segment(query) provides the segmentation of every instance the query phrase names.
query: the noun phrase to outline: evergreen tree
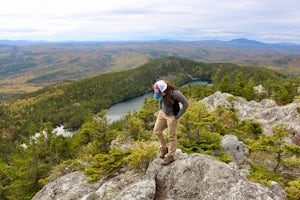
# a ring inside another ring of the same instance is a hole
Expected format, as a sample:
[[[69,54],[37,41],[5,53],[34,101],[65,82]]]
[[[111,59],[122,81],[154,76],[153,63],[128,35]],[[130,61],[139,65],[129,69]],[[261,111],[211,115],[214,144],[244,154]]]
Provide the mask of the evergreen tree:
[[[51,168],[50,166],[44,163],[40,159],[38,149],[36,145],[29,145],[27,143],[25,148],[21,146],[18,146],[14,155],[12,158],[12,166],[9,171],[9,176],[12,182],[7,186],[6,197],[9,199],[15,199],[26,200],[31,199],[34,194],[41,189],[42,185],[39,184],[39,180],[47,175]]]
[[[104,116],[106,112],[105,110],[94,116],[94,117],[83,124],[82,127],[78,133],[74,136],[73,141],[74,149],[78,149],[84,147],[90,143],[94,143],[96,146],[95,152],[104,153],[108,151],[109,149],[110,143],[115,137],[115,135],[110,130],[110,125],[109,125],[105,116]]]
[[[255,85],[253,80],[251,77],[247,83],[244,88],[243,93],[244,94],[240,95],[249,101],[252,100],[256,100],[256,97],[254,89]],[[261,101],[261,98],[260,99]]]
[[[245,81],[243,76],[242,72],[239,72],[234,81],[232,94],[236,96],[244,96]]]
[[[229,93],[231,93],[233,91],[233,87],[232,76],[231,78],[229,74],[226,74],[221,80],[221,82],[220,82],[218,90],[222,92]]]
[[[269,156],[270,154],[269,160],[270,158],[273,162],[272,169],[274,172],[277,172],[282,164],[283,161],[285,157],[286,152],[284,148],[286,143],[284,139],[285,138],[290,134],[284,130],[284,125],[279,125],[281,126],[273,127],[273,132],[275,133],[269,135],[263,134],[260,135],[258,140],[252,141],[254,140],[248,140],[248,147],[252,152],[255,151],[261,151],[266,152]]]
[[[200,102],[195,103],[191,102],[189,108],[183,116],[181,120],[181,125],[178,130],[179,143],[180,148],[189,153],[193,153],[197,152],[200,153],[204,153],[212,155],[215,155],[215,151],[220,149],[220,145],[221,137],[220,132],[224,127],[219,123],[218,118],[211,113],[207,112],[204,104]]]
[[[10,168],[8,164],[5,163],[0,161],[0,199],[5,200],[7,200],[7,187],[10,183],[11,182],[9,174],[9,168]]]

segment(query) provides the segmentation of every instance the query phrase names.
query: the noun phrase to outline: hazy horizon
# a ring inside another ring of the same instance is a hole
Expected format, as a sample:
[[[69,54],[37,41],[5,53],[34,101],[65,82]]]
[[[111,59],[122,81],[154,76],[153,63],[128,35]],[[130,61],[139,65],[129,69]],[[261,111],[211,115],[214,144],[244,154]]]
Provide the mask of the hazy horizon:
[[[237,38],[245,38],[266,43],[300,43],[300,2],[292,0],[280,0],[276,1],[270,0],[230,0],[226,1],[218,0],[207,1],[201,0],[191,0],[187,1],[177,0],[155,0],[151,1],[135,0],[120,1],[116,0],[105,1],[93,0],[78,0],[74,1],[60,0],[47,1],[35,0],[28,0],[24,1],[14,0],[8,1],[0,0],[1,4],[0,11],[0,40],[52,41],[143,41],[164,40],[162,39],[189,41],[216,40],[228,41]]]

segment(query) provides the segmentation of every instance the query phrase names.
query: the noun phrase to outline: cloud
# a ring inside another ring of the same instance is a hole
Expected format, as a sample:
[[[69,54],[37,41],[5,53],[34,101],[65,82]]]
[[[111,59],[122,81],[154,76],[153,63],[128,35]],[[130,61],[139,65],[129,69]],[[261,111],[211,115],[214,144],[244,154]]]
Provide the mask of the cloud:
[[[113,0],[108,1],[90,0],[78,0],[74,1],[60,0],[45,1],[37,0],[29,0],[25,1],[13,0],[8,1],[0,0],[1,5],[0,10],[0,39],[55,40],[117,40],[156,39],[164,38],[190,40],[215,39],[228,40],[237,37],[248,37],[252,39],[274,42],[288,41],[300,43],[300,35],[299,31],[300,23],[300,13],[297,11],[300,6],[300,2],[292,0],[280,0],[276,1],[270,0],[213,0],[209,1],[193,0],[184,1],[180,0],[154,0],[150,1],[138,0],[129,0],[125,1]]]

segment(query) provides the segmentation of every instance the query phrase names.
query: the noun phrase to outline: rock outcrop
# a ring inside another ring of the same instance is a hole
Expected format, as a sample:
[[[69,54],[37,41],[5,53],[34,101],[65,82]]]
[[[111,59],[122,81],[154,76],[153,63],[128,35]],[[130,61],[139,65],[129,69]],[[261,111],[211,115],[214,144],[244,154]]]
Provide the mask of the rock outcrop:
[[[215,92],[214,94],[207,97],[202,100],[208,107],[208,109],[213,110],[219,105],[232,107],[237,110],[238,115],[240,120],[252,120],[257,122],[261,124],[263,129],[266,134],[272,133],[272,126],[277,126],[282,123],[286,126],[286,130],[290,132],[295,137],[299,137],[300,133],[300,125],[299,123],[300,119],[300,115],[297,111],[300,107],[300,102],[294,102],[284,106],[278,106],[274,100],[269,99],[265,99],[259,102],[253,101],[248,101],[241,97],[235,97],[227,93]]]
[[[145,174],[136,175],[130,171],[125,172],[107,181],[102,181],[92,184],[87,183],[82,172],[73,172],[62,177],[48,184],[39,192],[35,196],[33,200],[47,199],[64,200],[91,200],[95,199],[104,200],[163,200],[167,199],[172,200],[182,200],[186,199],[193,200],[229,200],[286,200],[285,191],[274,181],[270,187],[265,187],[259,184],[250,182],[245,177],[240,175],[239,171],[222,162],[221,162],[210,156],[201,154],[196,154],[188,155],[177,151],[175,162],[165,166],[160,165],[162,160],[158,158],[151,162]]]

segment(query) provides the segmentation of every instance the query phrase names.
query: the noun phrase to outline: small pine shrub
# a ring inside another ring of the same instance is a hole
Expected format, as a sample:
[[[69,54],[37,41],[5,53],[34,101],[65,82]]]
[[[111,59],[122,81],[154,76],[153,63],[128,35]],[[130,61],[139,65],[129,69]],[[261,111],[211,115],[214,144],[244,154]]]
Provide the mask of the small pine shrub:
[[[159,147],[157,143],[158,142],[146,142],[138,141],[136,147],[129,148],[128,151],[129,154],[125,159],[129,165],[129,166],[134,168],[137,169],[145,170],[153,159],[156,157]]]
[[[217,160],[218,159],[223,162],[228,163],[232,161],[233,159],[233,157],[225,152],[221,152],[221,154],[217,156]]]
[[[95,155],[90,163],[91,164],[84,169],[85,173],[89,178],[89,182],[94,182],[100,179],[104,176],[115,176],[116,172],[123,166],[125,162],[123,158],[126,157],[127,152],[125,152],[119,149],[115,148],[114,148],[110,150],[108,154],[99,154]]]
[[[249,163],[250,168],[250,172],[248,176],[247,177],[250,181],[254,182],[259,183],[266,186],[270,184],[272,182],[270,181],[275,181],[281,185],[283,185],[283,182],[284,178],[282,174],[274,172],[269,171],[267,168],[260,164],[255,164]]]
[[[288,183],[288,187],[285,188],[285,190],[287,193],[289,199],[292,200],[299,200],[300,198],[300,178],[296,179],[298,180],[291,181]]]

